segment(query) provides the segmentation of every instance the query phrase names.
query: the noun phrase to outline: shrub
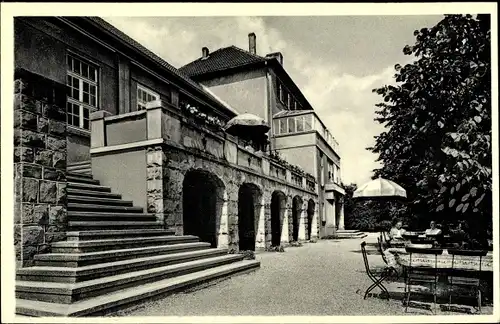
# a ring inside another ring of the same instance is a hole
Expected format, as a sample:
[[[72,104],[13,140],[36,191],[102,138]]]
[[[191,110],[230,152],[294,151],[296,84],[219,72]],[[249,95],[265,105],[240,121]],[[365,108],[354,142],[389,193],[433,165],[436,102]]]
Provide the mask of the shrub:
[[[247,250],[243,251],[238,251],[240,252],[238,253],[243,255],[245,260],[254,260],[255,258],[255,252],[250,250]]]
[[[309,243],[317,243],[317,240],[315,239],[311,239],[310,238]]]
[[[298,247],[302,246],[302,243],[301,243],[297,241],[292,241],[288,244],[290,244],[290,246],[294,247]]]
[[[266,251],[269,252],[285,252],[285,250],[283,246],[281,245],[277,246],[271,246],[268,248],[266,248]]]

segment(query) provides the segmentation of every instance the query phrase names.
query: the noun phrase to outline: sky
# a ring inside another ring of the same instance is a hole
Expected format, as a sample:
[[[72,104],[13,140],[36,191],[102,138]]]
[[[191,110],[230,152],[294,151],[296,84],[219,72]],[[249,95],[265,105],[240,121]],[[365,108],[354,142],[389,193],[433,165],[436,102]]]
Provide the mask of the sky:
[[[234,45],[248,51],[248,33],[255,32],[257,40],[257,54],[264,56],[269,53],[280,51],[283,55],[284,68],[298,86],[339,143],[340,149],[342,182],[360,184],[370,180],[373,169],[378,167],[377,156],[365,149],[375,144],[374,137],[383,131],[383,126],[374,121],[375,113],[375,104],[381,101],[381,97],[375,94],[371,90],[393,82],[396,63],[403,65],[410,62],[413,58],[403,55],[402,49],[406,44],[411,45],[415,43],[414,30],[433,26],[442,19],[443,15],[417,16],[315,16],[211,17],[102,17],[177,68],[182,66],[200,57],[202,47],[206,46],[212,52],[222,47]]]

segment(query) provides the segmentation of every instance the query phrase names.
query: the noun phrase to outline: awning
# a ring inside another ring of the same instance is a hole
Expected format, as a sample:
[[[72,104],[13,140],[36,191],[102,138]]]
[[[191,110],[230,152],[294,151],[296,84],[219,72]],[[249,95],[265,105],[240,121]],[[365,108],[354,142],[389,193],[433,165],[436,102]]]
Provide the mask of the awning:
[[[239,136],[249,134],[264,134],[269,131],[270,127],[268,125],[265,120],[253,114],[246,113],[237,116],[233,118],[226,124],[225,129],[227,133]]]
[[[370,198],[391,197],[406,198],[406,190],[395,182],[380,177],[359,187],[353,194],[353,198]]]

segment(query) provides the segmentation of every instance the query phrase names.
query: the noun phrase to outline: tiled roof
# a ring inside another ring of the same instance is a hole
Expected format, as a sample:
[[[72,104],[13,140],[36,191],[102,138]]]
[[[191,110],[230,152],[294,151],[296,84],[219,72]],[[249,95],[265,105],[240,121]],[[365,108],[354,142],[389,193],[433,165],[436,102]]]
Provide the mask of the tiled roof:
[[[260,62],[265,62],[267,59],[251,53],[234,46],[224,47],[209,54],[208,58],[200,58],[178,69],[183,73],[191,77],[207,73],[225,70],[228,69],[247,65]]]
[[[169,71],[180,79],[204,94],[211,99],[213,103],[214,101],[220,105],[220,102],[204,89],[197,83],[191,79],[185,74],[180,71],[136,41],[103,19],[99,17],[85,17],[93,22],[102,28],[111,33],[139,51],[153,61]]]

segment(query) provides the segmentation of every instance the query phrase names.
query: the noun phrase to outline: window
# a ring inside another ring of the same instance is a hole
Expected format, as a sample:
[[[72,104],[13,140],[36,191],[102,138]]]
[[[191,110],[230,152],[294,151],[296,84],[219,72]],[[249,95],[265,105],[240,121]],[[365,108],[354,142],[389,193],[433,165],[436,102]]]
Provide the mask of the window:
[[[293,104],[293,98],[290,94],[288,97],[287,107],[291,110],[292,110]]]
[[[294,133],[295,131],[295,118],[293,117],[289,118],[288,119],[288,132],[290,133]]]
[[[280,100],[282,100],[283,90],[281,84],[278,83],[277,86],[277,98]]]
[[[137,110],[142,110],[146,109],[146,104],[153,101],[159,100],[159,95],[151,90],[144,87],[138,84],[137,87]]]
[[[68,55],[67,60],[67,122],[69,125],[89,130],[90,128],[89,116],[91,112],[98,110],[97,98],[98,90],[98,71],[97,67],[78,58]]]
[[[294,110],[300,110],[299,107],[299,105],[297,101],[295,101],[294,104]]]
[[[286,118],[282,118],[281,120],[280,118],[280,134],[286,134],[288,130],[287,127],[287,120]]]
[[[328,162],[328,177],[329,181],[333,181],[334,179],[334,167],[333,162],[329,161]]]
[[[296,127],[297,132],[301,132],[304,131],[304,116],[299,116],[297,117],[296,118]]]
[[[308,115],[304,116],[304,131],[308,131],[312,130],[312,124],[313,122],[312,115]]]

